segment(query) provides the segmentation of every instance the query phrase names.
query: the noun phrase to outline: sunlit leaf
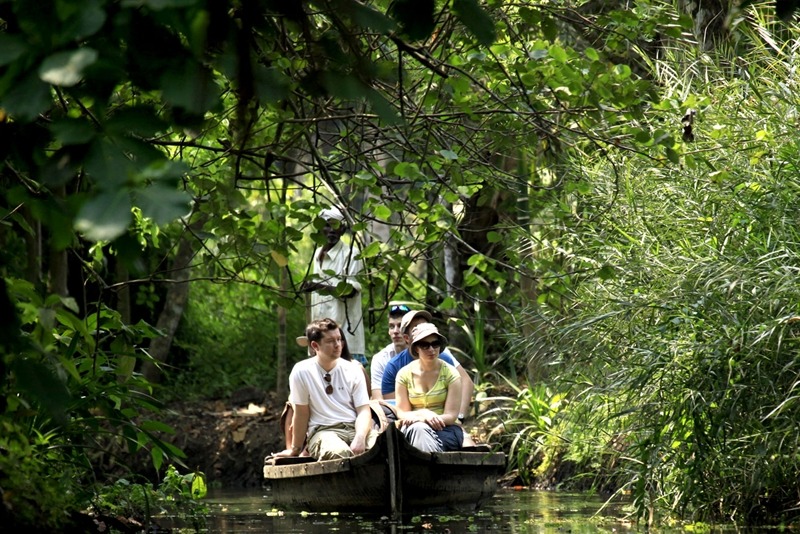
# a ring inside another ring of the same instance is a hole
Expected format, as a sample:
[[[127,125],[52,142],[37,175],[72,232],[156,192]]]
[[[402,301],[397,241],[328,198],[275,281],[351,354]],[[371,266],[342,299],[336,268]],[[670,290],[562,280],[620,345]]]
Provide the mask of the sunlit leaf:
[[[127,190],[123,188],[118,190],[104,192],[89,200],[82,206],[75,221],[75,229],[83,233],[87,239],[94,241],[101,241],[111,240],[123,234],[132,220],[130,196]]]
[[[39,69],[39,73],[42,80],[53,85],[67,87],[73,86],[80,82],[83,78],[83,72],[85,68],[95,63],[98,57],[98,51],[87,47],[83,47],[76,50],[61,52],[55,54],[45,59]]]
[[[375,241],[371,243],[361,251],[361,258],[369,258],[377,256],[381,251],[381,242]]]
[[[502,241],[503,237],[503,235],[498,232],[494,231],[491,231],[487,232],[487,240],[491,243],[497,243]]]
[[[150,218],[158,225],[166,224],[175,220],[188,214],[190,210],[191,197],[187,192],[157,184],[155,184],[149,187],[137,190],[135,194],[135,200],[136,204],[142,211],[143,215]]]
[[[152,447],[150,452],[153,465],[156,471],[159,472],[163,464],[164,457],[164,453],[160,448],[156,447]]]
[[[277,251],[273,250],[270,253],[273,260],[278,266],[282,268],[288,266],[288,260],[285,255],[282,254]]]
[[[392,212],[387,206],[383,205],[377,205],[373,208],[373,212],[376,218],[384,221],[388,221],[392,214]]]
[[[191,490],[192,497],[195,499],[201,499],[205,497],[207,493],[207,488],[204,477],[200,473],[195,473],[192,479]]]

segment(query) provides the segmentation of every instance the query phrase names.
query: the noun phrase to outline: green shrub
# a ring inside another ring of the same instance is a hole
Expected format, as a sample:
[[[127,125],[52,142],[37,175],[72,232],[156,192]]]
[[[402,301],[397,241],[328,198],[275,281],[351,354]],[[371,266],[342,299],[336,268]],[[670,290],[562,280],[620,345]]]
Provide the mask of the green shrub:
[[[264,299],[263,291],[254,286],[231,284],[222,285],[196,281],[191,287],[189,303],[176,336],[173,352],[173,366],[167,368],[168,382],[164,392],[176,398],[221,398],[244,386],[252,386],[267,390],[274,388],[276,381],[278,334],[277,304]],[[305,331],[304,311],[300,306],[287,312],[287,349],[289,364],[306,356],[306,351],[295,344],[295,338]]]

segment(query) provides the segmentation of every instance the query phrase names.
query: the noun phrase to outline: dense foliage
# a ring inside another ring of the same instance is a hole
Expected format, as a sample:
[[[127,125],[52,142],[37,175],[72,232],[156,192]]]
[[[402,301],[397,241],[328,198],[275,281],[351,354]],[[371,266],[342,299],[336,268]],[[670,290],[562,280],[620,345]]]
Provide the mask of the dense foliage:
[[[631,492],[640,518],[652,521],[661,513],[756,523],[794,517],[797,399],[795,249],[797,169],[794,26],[777,25],[766,6],[699,8],[649,0],[627,8],[589,2],[528,5],[491,0],[255,1],[180,0],[0,2],[0,99],[2,326],[0,486],[5,504],[0,519],[58,529],[99,471],[97,451],[116,439],[150,451],[157,471],[181,458],[165,427],[149,415],[165,396],[154,383],[163,378],[179,393],[224,396],[243,384],[281,388],[289,362],[304,355],[290,343],[305,321],[300,283],[307,275],[322,206],[343,205],[367,266],[362,282],[375,351],[382,347],[386,303],[393,298],[413,299],[436,309],[483,392],[504,392],[488,418],[498,416],[497,440],[504,441],[524,479],[550,474],[556,464],[570,461],[599,488]],[[45,510],[38,518],[28,513],[32,501]],[[66,476],[43,482],[55,470]]]

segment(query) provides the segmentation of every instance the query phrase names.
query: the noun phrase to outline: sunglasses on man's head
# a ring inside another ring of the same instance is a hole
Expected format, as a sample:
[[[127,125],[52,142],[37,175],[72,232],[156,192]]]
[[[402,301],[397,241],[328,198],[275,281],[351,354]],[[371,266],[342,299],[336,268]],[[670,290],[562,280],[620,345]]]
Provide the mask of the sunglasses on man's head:
[[[405,312],[409,312],[410,308],[406,305],[392,305],[390,308],[390,313]]]
[[[333,387],[331,383],[331,377],[330,373],[326,373],[324,376],[324,380],[328,383],[325,389],[326,394],[331,395],[333,392]]]
[[[438,349],[441,348],[441,342],[437,340],[429,342],[425,341],[420,341],[414,345],[420,349],[427,350],[430,348]]]

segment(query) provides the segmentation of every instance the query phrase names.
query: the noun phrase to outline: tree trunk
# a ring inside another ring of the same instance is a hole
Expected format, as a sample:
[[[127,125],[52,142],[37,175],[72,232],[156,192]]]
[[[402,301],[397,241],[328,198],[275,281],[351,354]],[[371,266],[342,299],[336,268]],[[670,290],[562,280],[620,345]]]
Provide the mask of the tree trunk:
[[[163,335],[152,340],[149,349],[149,353],[153,361],[146,361],[142,367],[142,373],[147,380],[152,383],[158,383],[161,378],[162,372],[158,364],[167,362],[173,340],[187,303],[189,287],[188,280],[191,274],[190,263],[194,254],[190,240],[185,236],[181,238],[177,253],[172,264],[172,283],[169,287],[164,306],[156,325],[158,329]]]
[[[56,294],[64,297],[68,296],[67,280],[68,276],[68,271],[67,250],[54,250],[51,246],[48,283],[48,291],[52,294]],[[53,191],[53,196],[62,201],[66,198],[66,188],[62,186]]]
[[[453,234],[448,233],[447,237],[444,244],[443,261],[444,265],[445,287],[446,296],[452,297],[455,303],[464,304],[462,286],[463,279],[460,267],[461,264],[458,246],[458,241]],[[448,324],[447,336],[453,345],[463,350],[467,348],[463,346],[461,339],[463,332],[455,321],[449,321]],[[445,310],[446,316],[457,318],[459,315],[457,307]],[[452,210],[452,205],[448,207]]]
[[[117,302],[116,309],[120,314],[121,321],[125,324],[130,324],[131,320],[131,311],[130,288],[127,282],[129,281],[129,274],[128,270],[122,262],[117,261],[115,271],[115,282],[121,284],[120,288],[117,292]]]
[[[278,306],[277,314],[278,326],[278,343],[276,377],[276,390],[279,394],[288,390],[287,356],[286,315],[286,309],[282,306]],[[287,274],[285,268],[280,268],[280,288],[281,294],[285,295],[288,288]]]
[[[27,261],[26,280],[38,288],[42,280],[42,229],[41,224],[31,213],[29,209],[24,208],[24,217],[31,230],[31,233],[24,232],[27,252]]]

